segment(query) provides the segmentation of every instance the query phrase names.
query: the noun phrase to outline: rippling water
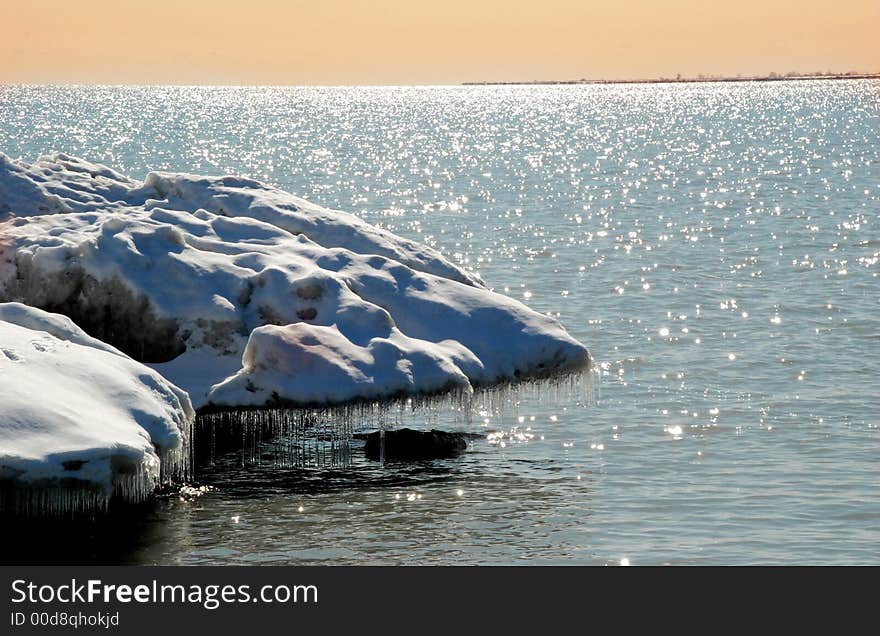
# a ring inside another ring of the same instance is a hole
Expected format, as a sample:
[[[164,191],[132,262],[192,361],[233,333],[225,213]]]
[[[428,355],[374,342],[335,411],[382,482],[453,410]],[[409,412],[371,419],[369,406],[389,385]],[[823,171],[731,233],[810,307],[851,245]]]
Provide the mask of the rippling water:
[[[868,81],[742,83],[738,84],[415,88],[0,88],[0,150],[29,159],[53,149],[79,155],[142,178],[149,169],[242,174],[262,179],[322,204],[352,211],[403,235],[427,242],[481,273],[490,285],[560,319],[590,349],[599,364],[592,402],[550,395],[525,399],[502,416],[478,417],[470,428],[509,432],[503,442],[479,442],[461,459],[410,466],[379,466],[358,458],[345,470],[302,471],[240,466],[237,454],[222,458],[201,477],[215,488],[202,496],[164,499],[113,559],[141,563],[482,563],[603,564],[880,563],[880,432],[880,98],[880,83]]]

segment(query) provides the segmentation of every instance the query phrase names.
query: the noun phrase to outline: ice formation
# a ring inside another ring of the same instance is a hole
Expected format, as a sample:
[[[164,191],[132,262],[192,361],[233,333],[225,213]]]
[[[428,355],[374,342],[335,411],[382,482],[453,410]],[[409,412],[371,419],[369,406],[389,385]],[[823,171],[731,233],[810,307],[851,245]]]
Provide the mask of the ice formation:
[[[153,370],[80,330],[69,318],[16,303],[0,304],[0,511],[27,516],[103,509],[114,495],[129,501],[139,501],[149,496],[162,481],[171,478],[185,479],[189,468],[189,452],[194,413],[188,396]]]
[[[322,406],[446,393],[470,394],[474,389],[505,382],[580,374],[589,368],[589,353],[554,319],[534,311],[515,300],[487,289],[478,276],[453,264],[432,249],[370,225],[349,214],[326,209],[264,184],[240,177],[206,177],[152,172],[141,183],[105,167],[61,154],[45,156],[30,164],[0,155],[0,300],[17,301],[69,316],[86,332],[146,363],[189,392],[195,406],[206,411],[287,406]]]

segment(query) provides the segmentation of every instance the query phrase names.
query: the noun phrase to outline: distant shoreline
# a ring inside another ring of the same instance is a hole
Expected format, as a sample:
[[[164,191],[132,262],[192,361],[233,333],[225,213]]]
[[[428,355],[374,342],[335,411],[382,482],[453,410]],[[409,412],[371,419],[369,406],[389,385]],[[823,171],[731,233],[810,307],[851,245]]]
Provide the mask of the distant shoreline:
[[[752,76],[722,77],[687,77],[640,79],[624,79],[620,80],[602,79],[507,81],[479,81],[465,82],[461,85],[470,86],[521,85],[584,85],[607,84],[648,84],[671,83],[701,83],[724,82],[763,82],[786,81],[865,79],[880,79],[880,72],[876,73],[843,73],[821,74],[807,74]]]

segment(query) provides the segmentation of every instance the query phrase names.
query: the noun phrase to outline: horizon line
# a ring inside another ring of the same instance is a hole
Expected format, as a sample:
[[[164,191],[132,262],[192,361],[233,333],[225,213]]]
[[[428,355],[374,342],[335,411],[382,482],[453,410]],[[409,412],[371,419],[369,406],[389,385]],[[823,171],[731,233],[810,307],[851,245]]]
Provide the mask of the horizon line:
[[[806,73],[792,72],[781,74],[773,72],[759,75],[707,75],[666,77],[609,79],[597,78],[509,80],[475,80],[452,83],[379,83],[349,84],[269,83],[265,84],[230,82],[207,83],[185,82],[162,83],[158,82],[134,82],[130,83],[75,81],[25,82],[10,82],[0,81],[0,86],[9,87],[106,87],[110,88],[127,87],[136,88],[159,87],[246,88],[444,88],[486,86],[582,85],[645,84],[674,83],[700,83],[831,80],[854,79],[880,79],[880,71],[848,71],[840,72]]]

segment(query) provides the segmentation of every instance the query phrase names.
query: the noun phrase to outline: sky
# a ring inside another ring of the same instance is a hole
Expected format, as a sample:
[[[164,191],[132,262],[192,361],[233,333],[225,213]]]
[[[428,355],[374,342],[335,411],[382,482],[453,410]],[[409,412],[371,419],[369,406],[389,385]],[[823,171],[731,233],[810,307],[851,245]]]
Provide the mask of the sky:
[[[580,79],[632,79],[699,75],[743,75],[818,71],[880,71],[880,0],[475,0],[91,0],[86,3],[55,0],[0,1],[0,83],[239,84],[333,85],[346,84],[456,84],[469,81],[518,81]]]

